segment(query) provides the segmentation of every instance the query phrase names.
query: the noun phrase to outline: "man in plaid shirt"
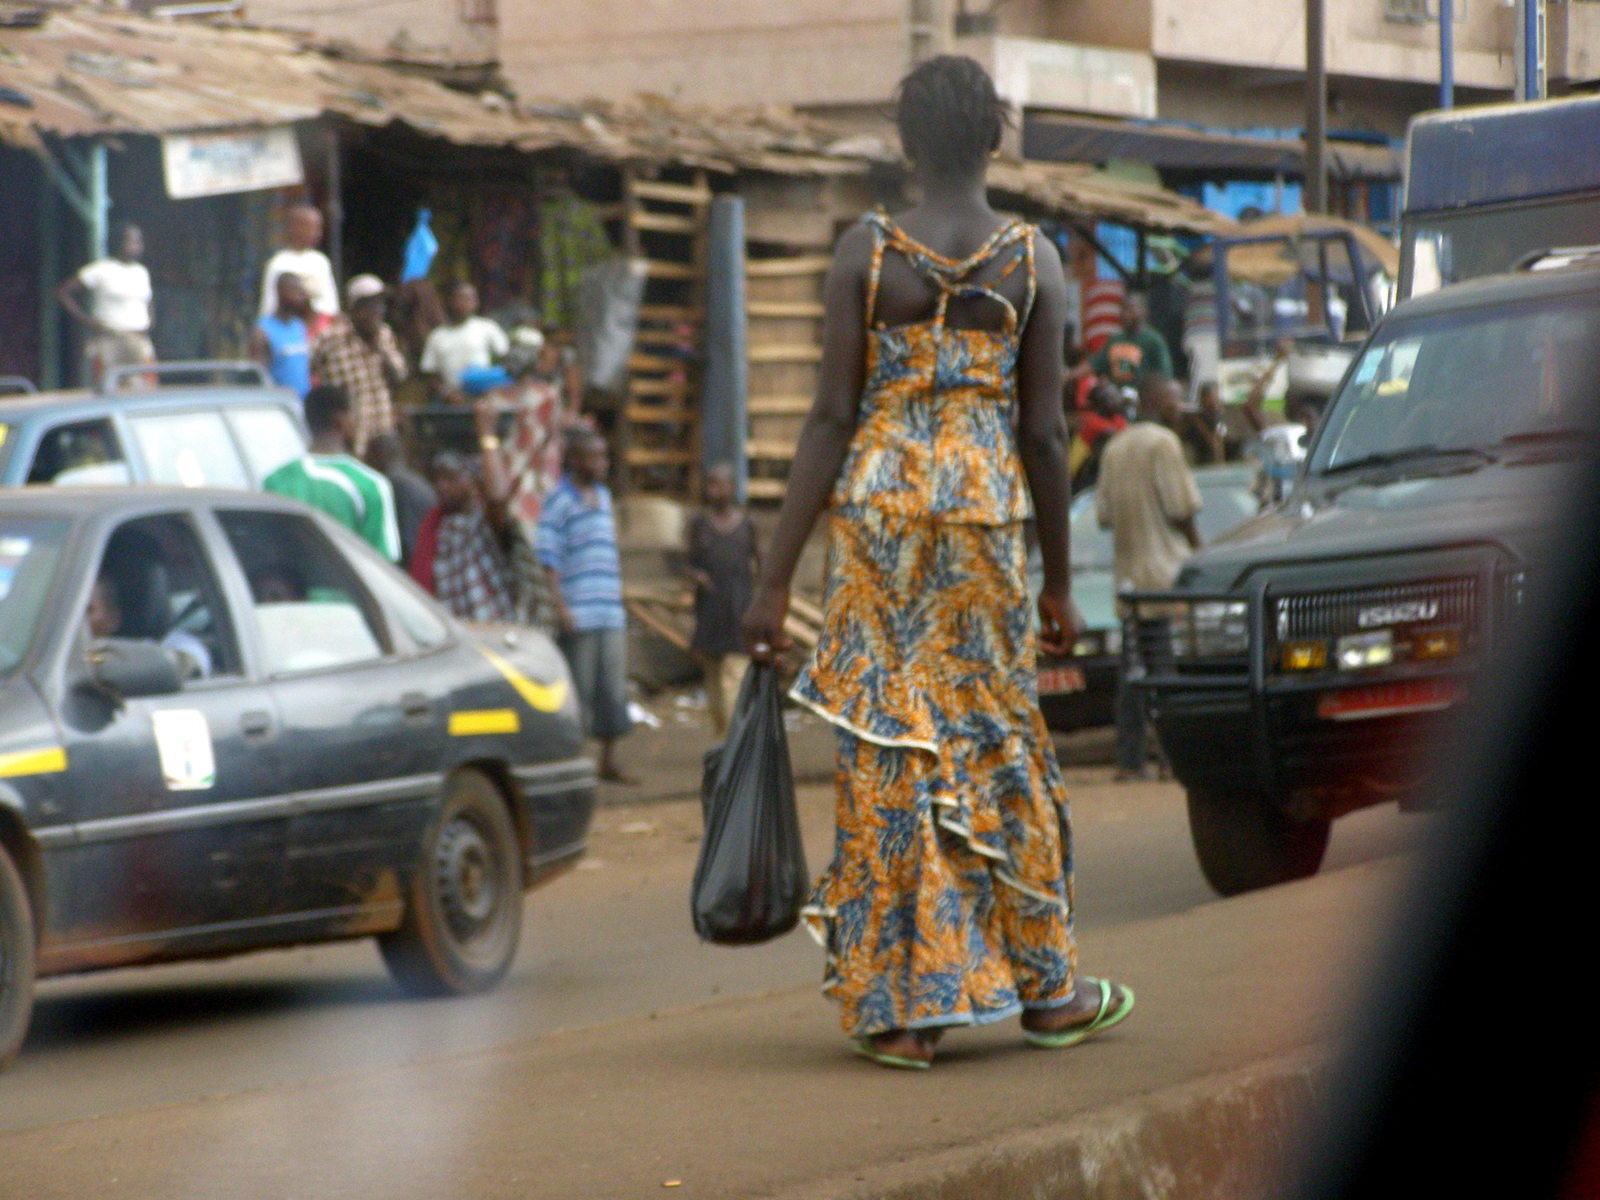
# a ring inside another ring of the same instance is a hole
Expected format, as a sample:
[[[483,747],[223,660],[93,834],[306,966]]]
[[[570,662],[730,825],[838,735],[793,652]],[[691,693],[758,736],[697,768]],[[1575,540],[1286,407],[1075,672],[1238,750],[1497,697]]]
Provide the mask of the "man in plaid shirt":
[[[317,340],[311,359],[311,373],[317,381],[342,387],[351,398],[355,417],[354,454],[363,455],[369,440],[378,433],[394,431],[393,390],[407,375],[407,366],[392,329],[385,322],[386,288],[376,276],[365,274],[352,278],[346,286],[347,314]]]

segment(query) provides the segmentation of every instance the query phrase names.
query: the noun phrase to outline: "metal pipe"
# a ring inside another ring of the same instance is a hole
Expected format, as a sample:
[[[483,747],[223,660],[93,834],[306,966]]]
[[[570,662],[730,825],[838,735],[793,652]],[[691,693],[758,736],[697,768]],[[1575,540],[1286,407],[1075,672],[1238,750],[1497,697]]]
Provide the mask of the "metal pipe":
[[[1303,207],[1307,212],[1320,213],[1327,211],[1327,184],[1325,162],[1327,91],[1325,52],[1325,0],[1305,0],[1307,82],[1306,86],[1305,179]]]
[[[88,210],[87,219],[90,262],[106,258],[108,246],[110,200],[109,196],[107,150],[104,142],[97,140],[92,143],[88,153],[87,190]]]
[[[344,210],[342,200],[341,146],[337,129],[330,124],[326,134],[327,156],[326,186],[327,190],[327,252],[334,271],[336,283],[342,286],[344,270],[343,257],[343,238]]]
[[[1453,0],[1439,0],[1440,42],[1440,108],[1453,108],[1454,77],[1453,50]]]

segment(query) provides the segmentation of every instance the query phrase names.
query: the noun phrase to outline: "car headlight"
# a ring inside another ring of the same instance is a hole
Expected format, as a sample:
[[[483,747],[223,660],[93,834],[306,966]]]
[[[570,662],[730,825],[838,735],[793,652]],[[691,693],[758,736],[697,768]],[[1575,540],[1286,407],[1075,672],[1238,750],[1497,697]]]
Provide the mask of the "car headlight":
[[[1173,624],[1172,651],[1179,656],[1206,657],[1242,656],[1248,652],[1248,604],[1243,601],[1194,601],[1182,606]]]

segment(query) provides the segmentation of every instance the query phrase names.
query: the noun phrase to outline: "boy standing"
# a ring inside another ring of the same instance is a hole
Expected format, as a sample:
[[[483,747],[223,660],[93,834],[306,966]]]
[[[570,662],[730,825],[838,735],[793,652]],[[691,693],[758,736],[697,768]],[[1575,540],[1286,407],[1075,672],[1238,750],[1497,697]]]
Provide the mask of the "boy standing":
[[[614,759],[614,741],[631,730],[626,685],[626,625],[612,498],[604,481],[609,465],[604,439],[592,430],[577,426],[567,433],[566,474],[546,499],[537,527],[536,548],[538,558],[548,570],[560,646],[568,662],[584,713],[588,733],[601,744],[600,779],[631,785],[638,781],[619,770]],[[499,448],[494,438],[485,437],[486,451]]]
[[[759,568],[759,552],[754,524],[737,501],[735,474],[732,465],[718,463],[706,472],[704,483],[705,510],[694,517],[688,532],[687,573],[695,587],[695,623],[691,646],[703,668],[714,735],[720,737],[726,733],[737,692],[749,660],[743,652],[741,622],[753,596],[755,575]]]
[[[304,400],[311,386],[309,321],[312,315],[308,293],[302,280],[292,273],[284,272],[276,277],[277,306],[273,312],[258,319],[256,328],[251,331],[250,345],[252,356],[265,367],[274,382],[294,390]]]

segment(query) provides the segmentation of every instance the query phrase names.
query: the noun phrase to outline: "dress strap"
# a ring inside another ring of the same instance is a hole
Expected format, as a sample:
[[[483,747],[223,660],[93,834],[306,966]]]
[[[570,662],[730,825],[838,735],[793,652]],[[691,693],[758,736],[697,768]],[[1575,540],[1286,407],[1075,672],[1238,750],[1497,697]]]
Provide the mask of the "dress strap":
[[[872,327],[874,320],[876,303],[880,282],[885,249],[890,231],[885,226],[885,216],[880,212],[872,212],[867,219],[867,223],[872,232],[873,241],[865,308],[865,321],[868,328]]]
[[[1025,261],[1027,273],[1027,283],[1026,294],[1019,322],[1019,330],[1025,327],[1028,321],[1037,296],[1037,269],[1035,243],[1036,239],[1036,230],[1029,226],[1025,240]]]

